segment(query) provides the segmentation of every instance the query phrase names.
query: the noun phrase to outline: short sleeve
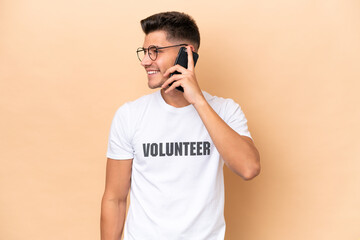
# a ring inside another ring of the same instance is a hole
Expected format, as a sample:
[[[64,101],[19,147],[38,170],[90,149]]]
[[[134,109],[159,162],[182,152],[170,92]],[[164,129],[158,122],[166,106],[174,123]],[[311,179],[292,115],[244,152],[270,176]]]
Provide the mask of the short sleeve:
[[[134,151],[131,142],[131,132],[130,119],[131,115],[129,113],[129,107],[126,103],[117,110],[113,119],[111,125],[108,142],[107,157],[113,159],[120,160],[133,159],[134,155]]]
[[[227,99],[226,108],[225,119],[224,119],[227,124],[235,131],[240,135],[246,136],[252,139],[251,135],[248,129],[247,122],[247,120],[240,106],[235,102],[231,99]]]

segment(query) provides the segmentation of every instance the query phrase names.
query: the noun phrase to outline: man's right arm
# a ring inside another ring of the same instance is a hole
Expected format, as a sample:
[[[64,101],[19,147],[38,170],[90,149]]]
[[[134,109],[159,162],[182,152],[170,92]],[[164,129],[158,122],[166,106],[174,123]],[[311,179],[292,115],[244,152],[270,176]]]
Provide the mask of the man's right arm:
[[[127,197],[130,187],[131,179],[132,163],[133,159],[125,160],[116,160],[108,158],[107,161],[106,172],[106,176],[105,191],[102,199],[101,208],[101,218],[100,222],[101,234],[101,240],[120,240],[123,230],[125,220],[126,216],[126,207]]]

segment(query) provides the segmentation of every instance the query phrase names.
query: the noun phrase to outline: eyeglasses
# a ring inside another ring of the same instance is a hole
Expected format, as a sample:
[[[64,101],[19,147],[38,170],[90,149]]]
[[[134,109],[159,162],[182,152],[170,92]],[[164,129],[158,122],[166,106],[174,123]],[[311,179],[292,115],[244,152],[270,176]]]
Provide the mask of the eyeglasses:
[[[170,46],[160,47],[152,45],[147,48],[139,47],[136,52],[137,52],[137,56],[140,61],[142,61],[144,57],[145,57],[147,53],[149,57],[152,61],[154,61],[156,60],[160,49],[164,49],[174,47],[183,46],[187,46],[187,44],[177,44],[179,45],[174,45]]]

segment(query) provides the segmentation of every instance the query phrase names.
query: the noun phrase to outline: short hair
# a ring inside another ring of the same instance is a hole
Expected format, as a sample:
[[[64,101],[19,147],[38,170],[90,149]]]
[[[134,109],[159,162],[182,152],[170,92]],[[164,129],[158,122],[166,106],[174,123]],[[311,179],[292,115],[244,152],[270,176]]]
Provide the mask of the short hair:
[[[142,29],[146,35],[150,33],[155,31],[162,30],[166,32],[168,40],[186,40],[193,44],[196,50],[199,49],[200,43],[200,33],[195,21],[192,17],[187,14],[174,11],[169,12],[164,12],[155,14],[148,17],[140,21]]]

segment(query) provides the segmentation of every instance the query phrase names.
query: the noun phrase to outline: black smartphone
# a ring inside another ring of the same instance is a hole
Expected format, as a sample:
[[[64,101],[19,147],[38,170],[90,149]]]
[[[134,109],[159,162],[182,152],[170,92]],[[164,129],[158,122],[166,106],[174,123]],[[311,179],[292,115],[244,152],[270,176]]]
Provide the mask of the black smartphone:
[[[188,59],[187,48],[185,47],[181,47],[178,53],[176,60],[174,64],[175,65],[180,64],[178,65],[185,67],[183,68],[188,68]],[[196,52],[192,52],[193,56],[194,64],[195,67],[197,61],[199,57],[199,56]],[[178,90],[184,92],[184,89],[180,86],[175,88]],[[171,74],[170,73],[170,77],[174,75],[175,74],[181,74],[181,73],[176,71]],[[168,85],[171,86],[172,84],[172,83]]]

